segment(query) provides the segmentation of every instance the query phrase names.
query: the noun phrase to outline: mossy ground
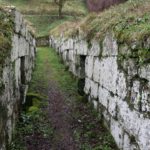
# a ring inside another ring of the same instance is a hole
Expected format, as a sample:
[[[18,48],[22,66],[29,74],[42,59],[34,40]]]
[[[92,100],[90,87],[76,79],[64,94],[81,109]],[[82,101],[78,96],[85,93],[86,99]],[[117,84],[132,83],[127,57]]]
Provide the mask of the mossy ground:
[[[142,1],[144,0],[131,0],[119,5],[113,6],[111,8],[99,13],[91,13],[80,22],[78,22],[76,30],[80,28],[80,32],[84,34],[84,36],[91,36],[87,38],[93,38],[102,39],[106,33],[106,32],[113,31],[120,42],[133,42],[136,40],[142,40],[150,35],[150,29],[149,25],[150,21],[149,17],[150,13],[149,11],[150,7],[150,1],[148,0]],[[71,30],[75,30],[74,26]]]

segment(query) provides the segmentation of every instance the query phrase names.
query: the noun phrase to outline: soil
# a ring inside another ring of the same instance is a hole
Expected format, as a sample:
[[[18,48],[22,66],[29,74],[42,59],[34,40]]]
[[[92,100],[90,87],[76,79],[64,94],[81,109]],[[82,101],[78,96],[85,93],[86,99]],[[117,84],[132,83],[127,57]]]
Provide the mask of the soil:
[[[43,73],[44,77],[48,75],[48,86],[45,86],[44,81],[43,82],[41,77],[40,81],[35,81],[40,84],[37,85],[35,89],[36,93],[38,93],[44,95],[49,98],[46,100],[49,104],[41,110],[44,112],[46,112],[47,116],[47,120],[48,118],[50,123],[51,128],[53,128],[53,136],[51,139],[43,137],[43,135],[40,135],[35,129],[35,133],[29,136],[25,137],[25,141],[27,149],[28,150],[78,150],[77,145],[74,139],[73,134],[73,117],[71,117],[72,110],[71,101],[67,101],[67,93],[62,92],[62,91],[59,87],[57,82],[55,82],[52,76],[52,72],[51,67],[48,60],[46,58],[45,60],[44,67],[45,69]]]
[[[49,117],[51,118],[51,122],[54,129],[54,136],[52,140],[53,145],[52,146],[52,150],[76,150],[77,148],[77,146],[73,136],[73,128],[72,130],[73,123],[73,119],[71,113],[71,108],[70,104],[66,102],[65,97],[64,95],[56,85],[54,82],[49,88]]]
[[[64,92],[59,86],[58,82],[53,80],[51,67],[46,58],[44,63],[45,67],[45,70],[42,75],[43,76],[48,75],[48,87],[42,86],[45,84],[40,84],[36,88],[36,92],[47,95],[47,99],[48,105],[41,110],[46,113],[46,119],[48,120],[42,123],[50,123],[51,128],[53,128],[53,135],[51,138],[47,138],[35,131],[32,135],[26,136],[24,140],[26,144],[27,150],[104,150],[104,145],[108,146],[108,149],[105,146],[105,149],[109,150],[118,150],[114,142],[107,131],[103,126],[100,119],[99,119],[91,106],[83,101],[79,100],[73,93],[68,92]],[[42,76],[40,80],[35,82],[42,83]]]

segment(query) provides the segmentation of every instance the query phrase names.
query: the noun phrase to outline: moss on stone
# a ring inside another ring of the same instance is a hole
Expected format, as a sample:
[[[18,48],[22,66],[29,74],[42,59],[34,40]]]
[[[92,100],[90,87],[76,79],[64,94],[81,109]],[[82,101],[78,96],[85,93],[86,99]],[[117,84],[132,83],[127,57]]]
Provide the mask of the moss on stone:
[[[2,104],[0,101],[0,136],[3,129],[3,126],[5,123],[7,116],[7,108],[3,105]]]
[[[118,43],[125,43],[128,45],[132,45],[133,43],[137,43],[141,40],[140,46],[139,44],[137,52],[139,59],[140,63],[142,63],[146,61],[148,61],[148,57],[150,57],[150,52],[149,48],[145,49],[143,49],[144,45],[143,43],[147,40],[150,35],[150,25],[149,27],[150,21],[150,1],[148,0],[130,0],[125,3],[111,7],[111,8],[97,14],[98,13],[92,13],[88,15],[85,19],[79,22],[61,25],[62,26],[58,27],[52,31],[51,32],[52,35],[60,36],[60,33],[62,33],[67,37],[78,36],[78,34],[82,35],[84,37],[89,41],[94,38],[95,38],[100,41],[102,41],[106,35],[107,32],[113,32]]]
[[[87,17],[85,19],[81,24],[80,27],[86,35],[94,35],[90,38],[96,37],[99,39],[104,37],[107,31],[114,31],[118,40],[121,41],[132,42],[136,40],[140,40],[150,35],[150,29],[149,25],[150,19],[149,20],[150,11],[149,13],[150,1],[148,0],[143,1],[141,0],[131,0],[127,2],[126,3],[115,6],[101,13],[97,14],[91,14]]]
[[[6,57],[10,56],[10,54],[12,43],[12,35],[14,27],[13,16],[14,15],[12,15],[1,7],[0,8],[0,77],[2,73],[2,70]]]

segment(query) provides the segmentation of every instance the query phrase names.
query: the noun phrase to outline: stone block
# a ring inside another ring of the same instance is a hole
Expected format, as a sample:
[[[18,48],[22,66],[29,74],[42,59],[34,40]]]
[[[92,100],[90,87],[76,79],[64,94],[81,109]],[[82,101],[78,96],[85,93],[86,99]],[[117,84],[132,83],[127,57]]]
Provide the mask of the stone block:
[[[147,64],[143,66],[139,69],[139,73],[140,77],[146,79],[148,82],[150,88],[150,64]]]
[[[127,83],[125,75],[123,72],[118,72],[118,75],[116,81],[116,94],[124,100],[127,94]]]
[[[116,93],[116,84],[118,77],[118,71],[117,58],[115,57],[106,57],[108,58],[104,58],[101,60],[100,61],[99,70],[100,68],[100,78],[99,83],[104,87],[110,91],[113,91],[111,92]]]
[[[121,149],[123,148],[123,133],[124,135],[123,129],[121,125],[120,123],[119,125],[119,122],[115,120],[112,118],[111,117],[110,128],[111,133],[115,140],[120,150]]]
[[[99,103],[105,107],[107,110],[108,106],[108,100],[109,102],[108,97],[110,97],[110,93],[105,89],[103,87],[99,86],[99,87],[98,95]]]
[[[11,58],[12,62],[18,58],[19,52],[19,38],[17,34],[14,34],[13,38],[12,39],[12,45]]]
[[[92,47],[88,50],[88,55],[93,56],[99,56],[100,55],[100,51],[101,51],[99,42],[95,40],[92,40],[91,43]]]
[[[97,99],[98,97],[98,83],[97,83],[93,81],[91,81],[91,93],[90,94],[92,99]]]
[[[92,56],[87,56],[85,62],[85,73],[86,77],[87,77],[91,79],[93,75],[93,73],[94,61],[93,63],[94,59]]]
[[[87,78],[85,78],[85,84],[84,91],[88,96],[90,94],[91,86],[91,79]]]
[[[104,42],[103,40],[103,45],[102,56],[117,56],[118,54],[118,46],[117,41],[113,36],[112,34],[108,33],[107,34],[105,37]]]
[[[87,55],[88,51],[88,45],[86,41],[84,40],[80,40],[79,42],[75,44],[75,49],[77,50],[77,54],[80,55]]]
[[[100,61],[98,57],[97,56],[94,60],[93,73],[93,80],[98,83],[99,83],[100,77]]]

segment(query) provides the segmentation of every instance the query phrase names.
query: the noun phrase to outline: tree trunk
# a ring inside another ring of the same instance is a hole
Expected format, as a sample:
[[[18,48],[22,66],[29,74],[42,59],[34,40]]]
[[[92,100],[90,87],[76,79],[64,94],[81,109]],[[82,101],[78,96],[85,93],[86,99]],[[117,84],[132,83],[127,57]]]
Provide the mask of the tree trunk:
[[[59,17],[61,20],[62,16],[62,7],[63,7],[60,3],[59,8]]]

